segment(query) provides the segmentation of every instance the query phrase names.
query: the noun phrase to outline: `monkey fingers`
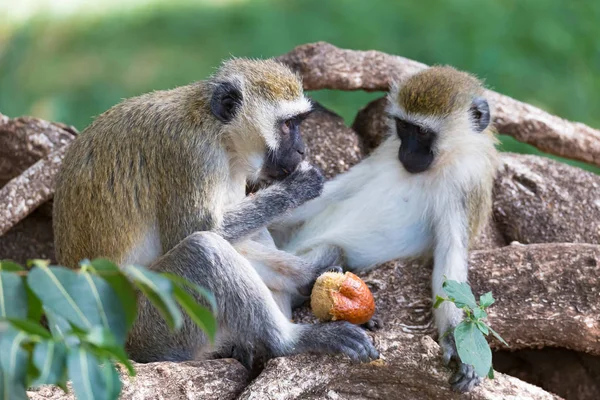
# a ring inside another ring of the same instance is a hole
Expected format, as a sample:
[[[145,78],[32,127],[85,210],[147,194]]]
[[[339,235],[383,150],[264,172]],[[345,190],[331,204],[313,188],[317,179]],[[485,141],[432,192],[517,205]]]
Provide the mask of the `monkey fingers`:
[[[454,333],[449,333],[441,340],[440,344],[443,350],[443,355],[444,363],[453,369],[453,373],[449,380],[453,390],[462,393],[470,391],[481,383],[481,379],[477,374],[472,366],[461,362],[458,352],[456,348]]]
[[[343,268],[339,266],[328,266],[317,270],[311,282],[308,284],[298,288],[299,294],[303,296],[310,296],[311,293],[317,278],[321,275],[326,272],[332,272],[343,273]]]
[[[346,355],[352,360],[356,362],[367,362],[379,358],[379,354],[368,335],[360,327],[344,321],[331,322],[304,326],[296,351],[298,352],[341,353]]]

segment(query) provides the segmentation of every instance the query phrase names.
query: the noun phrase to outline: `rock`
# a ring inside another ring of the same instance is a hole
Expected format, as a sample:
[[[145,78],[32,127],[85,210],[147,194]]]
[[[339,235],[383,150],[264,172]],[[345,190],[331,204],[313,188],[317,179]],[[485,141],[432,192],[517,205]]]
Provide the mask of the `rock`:
[[[373,334],[377,348],[391,368],[381,367],[374,373],[369,365],[348,364],[342,357],[315,359],[305,355],[289,359],[272,361],[263,373],[242,395],[243,399],[257,399],[271,389],[282,399],[310,398],[453,398],[448,389],[446,369],[439,364],[440,357],[435,343],[425,347],[418,347],[419,341],[432,341],[437,335],[432,321],[430,285],[432,266],[416,263],[389,262],[361,276],[373,293],[376,300],[376,316],[382,319],[383,328]],[[489,309],[490,325],[506,339],[512,350],[551,347],[569,348],[589,355],[587,365],[599,365],[600,347],[600,288],[597,284],[600,280],[600,246],[584,244],[538,244],[534,245],[513,245],[502,248],[472,252],[470,256],[470,282],[477,297],[491,289],[497,302]],[[486,381],[483,387],[472,393],[473,398],[506,398],[510,396],[540,398],[551,396],[544,392],[530,394],[517,380],[503,376],[501,380]],[[295,311],[294,320],[307,323],[316,321],[307,306]],[[600,373],[589,368],[590,379],[599,379]],[[506,348],[494,339],[490,344],[497,349]],[[419,364],[416,372],[411,369],[415,364]]]
[[[326,177],[330,178],[340,173],[345,171],[361,160],[363,155],[358,137],[354,131],[345,125],[343,118],[329,110],[318,104],[315,104],[313,112],[303,122],[300,127],[302,136],[307,146],[308,154],[307,152],[308,160],[322,169]]]
[[[352,127],[359,136],[365,153],[368,154],[382,143],[388,135],[388,127],[386,123],[387,117],[385,116],[386,98],[380,98],[369,103],[358,112],[352,125]]]
[[[38,207],[51,199],[54,193],[54,183],[57,174],[62,164],[62,160],[68,147],[68,144],[59,148],[38,161],[21,174],[10,181],[0,189],[0,235],[4,234]]]
[[[428,66],[416,61],[376,51],[363,51],[342,49],[325,42],[319,42],[299,46],[276,59],[299,73],[302,77],[305,90],[335,89],[344,90],[388,91],[391,81],[401,81]],[[548,153],[564,157],[600,165],[600,131],[583,124],[571,122],[550,114],[538,108],[492,91],[488,90],[485,94],[489,101],[495,125],[500,132],[510,135],[523,142],[531,144]]]
[[[236,361],[231,359],[223,359],[198,362],[164,362],[145,364],[134,364],[137,375],[132,379],[122,372],[123,387],[120,400],[154,400],[165,399],[174,400],[183,399],[221,400],[236,399],[248,382],[248,374],[244,367]],[[75,400],[72,390],[69,384],[70,392],[67,396],[58,387],[50,386],[45,386],[35,391],[28,392],[29,398],[33,400]]]
[[[493,211],[495,220],[507,241],[516,241],[524,243],[576,242],[600,244],[600,176],[571,166],[548,159],[534,156],[503,154],[501,166],[495,184]]]
[[[470,250],[476,250],[493,249],[503,247],[508,244],[492,216],[482,228],[480,232],[471,245]]]
[[[476,251],[471,254],[469,280],[476,295],[492,291],[497,302],[488,311],[492,327],[499,332],[510,345],[511,350],[528,348],[561,347],[600,356],[600,285],[600,246],[588,244],[567,244],[512,245],[499,249]],[[496,348],[504,348],[495,340],[490,343]]]
[[[392,80],[401,80],[427,67],[427,65],[401,57],[391,55],[377,51],[361,51],[341,49],[326,42],[318,42],[298,46],[288,53],[275,59],[287,65],[302,76],[305,90],[333,89],[344,90],[387,91]]]
[[[341,357],[331,356],[302,355],[286,358],[279,358],[269,361],[263,373],[247,387],[238,399],[243,400],[276,399],[281,400],[302,399],[306,400],[315,399],[408,399],[412,400],[425,399],[460,399],[465,397],[451,391],[447,382],[450,376],[450,371],[442,365],[440,347],[428,336],[417,336],[399,332],[378,334],[376,340],[376,344],[386,358],[363,364],[354,364]],[[555,399],[560,398],[539,388],[509,376],[498,373],[493,381],[488,380],[468,394],[469,399],[496,399],[500,398]]]
[[[567,399],[586,400],[596,400],[600,398],[600,357],[557,348],[545,348],[538,350],[530,349],[511,352],[505,351],[496,352],[493,356],[494,367],[499,371],[516,377],[529,383],[533,384]]]
[[[53,123],[36,118],[24,117],[10,119],[0,113],[0,188],[10,180],[18,175],[30,166],[56,149],[72,141],[77,133],[75,128],[59,123]]]
[[[46,215],[38,209],[11,229],[6,233],[0,237],[0,259],[9,259],[24,265],[27,260],[36,258],[41,259],[47,259],[54,263],[55,257],[51,216]]]

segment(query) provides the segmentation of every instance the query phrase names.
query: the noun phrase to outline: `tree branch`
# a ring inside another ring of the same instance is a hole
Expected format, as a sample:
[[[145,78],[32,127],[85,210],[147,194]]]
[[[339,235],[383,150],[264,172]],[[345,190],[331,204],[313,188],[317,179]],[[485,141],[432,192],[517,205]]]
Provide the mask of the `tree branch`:
[[[301,74],[306,90],[332,89],[345,90],[387,91],[392,79],[402,80],[428,66],[412,60],[375,51],[360,51],[340,49],[324,41],[300,46],[277,59]],[[548,113],[538,108],[492,91],[487,92],[495,117],[494,123],[499,132],[510,135],[521,141],[532,145],[548,153],[600,166],[600,131],[583,124],[571,122]]]
[[[69,145],[65,145],[37,162],[20,175],[8,182],[5,186],[0,189],[0,197],[4,208],[0,215],[0,235],[4,234],[17,223],[28,215],[40,205],[48,200],[52,197],[54,190],[54,181],[59,169],[66,150]]]

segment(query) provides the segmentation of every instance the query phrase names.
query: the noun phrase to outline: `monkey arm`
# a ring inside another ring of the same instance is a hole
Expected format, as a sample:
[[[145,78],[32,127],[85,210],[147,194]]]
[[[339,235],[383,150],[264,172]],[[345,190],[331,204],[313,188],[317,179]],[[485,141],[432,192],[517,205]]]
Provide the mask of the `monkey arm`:
[[[445,297],[442,285],[445,279],[466,282],[468,271],[468,228],[466,211],[462,205],[457,202],[452,202],[446,207],[438,205],[434,213],[438,214],[434,217],[434,250],[433,254],[434,264],[432,283],[433,296],[439,295]],[[440,335],[460,322],[462,315],[461,311],[452,304],[444,302],[441,307],[435,311],[436,324]]]
[[[251,197],[246,198],[232,209],[225,213],[218,233],[229,242],[234,243],[246,238],[265,226],[276,217],[282,214],[294,206],[294,200],[284,191],[277,184],[271,187],[260,191]]]
[[[321,213],[329,206],[345,199],[357,192],[362,185],[362,179],[366,178],[362,172],[367,170],[359,164],[351,170],[336,177],[324,185],[323,192],[319,197],[309,201],[290,212],[278,218],[269,226],[269,230],[274,234],[277,245],[281,247],[286,243],[293,234],[294,228],[308,220],[312,219]]]
[[[369,361],[379,356],[370,339],[359,327],[343,321],[305,325],[292,323],[279,308],[271,292],[251,265],[231,244],[212,232],[196,232],[187,237],[153,264],[150,269],[159,272],[170,272],[202,286],[214,294],[217,304],[216,317],[220,328],[217,334],[216,345],[231,344],[236,348],[233,356],[249,368],[255,353],[261,353],[259,358],[290,355],[303,352],[342,353],[357,361]],[[201,330],[186,316],[182,329],[172,333],[153,305],[143,296],[138,297],[139,315],[128,338],[127,349],[132,359],[141,362],[190,360],[203,355],[207,348],[207,339]],[[194,293],[198,302],[203,300]]]
[[[444,297],[446,296],[442,286],[445,279],[461,282],[466,282],[468,277],[468,240],[469,234],[467,212],[462,201],[456,199],[446,206],[437,205],[434,220],[434,266],[432,282],[432,289],[434,300],[437,295]],[[474,371],[472,366],[463,364],[458,356],[453,330],[461,321],[463,317],[463,312],[450,302],[443,302],[439,308],[434,310],[434,317],[439,335],[445,363],[455,365],[455,372],[451,379],[454,389],[461,391],[468,391],[479,383],[480,379]]]
[[[298,206],[320,195],[323,187],[324,178],[318,170],[304,161],[299,168],[282,181],[262,190],[258,191],[255,195],[247,197],[230,210],[224,214],[223,220],[218,232],[228,241],[233,243],[246,238],[260,229],[265,227],[277,217],[289,210]]]

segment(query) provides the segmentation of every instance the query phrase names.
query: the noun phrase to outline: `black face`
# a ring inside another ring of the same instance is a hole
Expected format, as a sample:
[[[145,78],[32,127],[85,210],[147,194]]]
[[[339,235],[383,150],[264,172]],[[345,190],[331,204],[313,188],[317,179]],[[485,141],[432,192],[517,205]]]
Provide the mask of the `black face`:
[[[436,133],[430,130],[408,122],[398,118],[395,118],[397,133],[401,141],[398,157],[406,170],[411,173],[419,173],[427,170],[430,166],[434,159],[434,155],[432,149],[433,144],[436,138]]]
[[[277,180],[284,178],[296,169],[299,164],[305,159],[305,146],[300,134],[299,127],[301,123],[310,113],[303,113],[288,119],[278,121],[276,125],[276,130],[279,131],[279,145],[277,151],[268,150],[264,166],[263,171],[269,178]]]

